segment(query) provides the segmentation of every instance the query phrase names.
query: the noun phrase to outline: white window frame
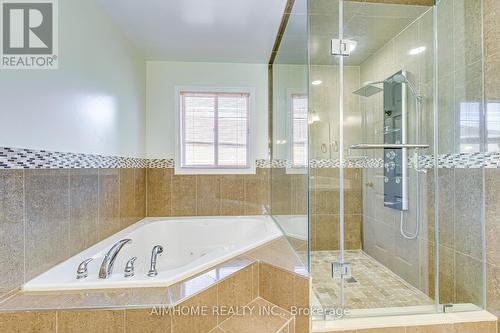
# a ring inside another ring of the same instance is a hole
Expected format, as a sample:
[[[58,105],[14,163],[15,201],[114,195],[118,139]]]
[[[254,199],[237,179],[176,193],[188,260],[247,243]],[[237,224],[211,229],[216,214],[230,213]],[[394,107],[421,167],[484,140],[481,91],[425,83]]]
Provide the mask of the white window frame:
[[[293,165],[293,151],[294,147],[293,128],[293,122],[294,118],[293,109],[293,95],[302,95],[307,97],[307,93],[301,90],[287,89],[286,96],[287,94],[287,108],[288,112],[287,129],[288,154],[288,158],[291,166],[287,166],[286,171],[287,174],[307,174],[308,169],[308,165],[303,165],[297,166]]]
[[[222,87],[200,86],[176,86],[175,89],[175,162],[175,174],[256,174],[255,157],[255,87]],[[248,165],[242,168],[226,167],[221,166],[213,167],[200,166],[188,167],[182,165],[182,143],[181,136],[183,127],[181,113],[181,92],[214,93],[235,93],[248,94],[248,132],[247,153]]]

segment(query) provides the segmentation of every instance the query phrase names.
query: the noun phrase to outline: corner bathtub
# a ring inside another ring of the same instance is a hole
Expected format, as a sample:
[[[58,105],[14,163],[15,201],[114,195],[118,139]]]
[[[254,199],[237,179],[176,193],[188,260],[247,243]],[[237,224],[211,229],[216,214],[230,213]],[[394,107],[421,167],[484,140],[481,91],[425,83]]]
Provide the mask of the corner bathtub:
[[[263,244],[282,235],[280,231],[271,218],[267,216],[257,216],[235,217],[188,217],[146,218],[113,235],[45,272],[24,284],[22,290],[29,291],[69,290],[88,289],[149,287],[168,286]],[[98,279],[98,271],[105,255],[116,242],[126,238],[132,239],[132,243],[126,244],[117,255],[112,275],[107,279]],[[165,251],[158,257],[156,267],[159,275],[152,277],[148,277],[152,248],[156,245],[162,245]],[[88,278],[76,279],[77,266],[87,258],[94,258],[88,265]],[[136,255],[134,277],[124,278],[124,269],[127,261]]]

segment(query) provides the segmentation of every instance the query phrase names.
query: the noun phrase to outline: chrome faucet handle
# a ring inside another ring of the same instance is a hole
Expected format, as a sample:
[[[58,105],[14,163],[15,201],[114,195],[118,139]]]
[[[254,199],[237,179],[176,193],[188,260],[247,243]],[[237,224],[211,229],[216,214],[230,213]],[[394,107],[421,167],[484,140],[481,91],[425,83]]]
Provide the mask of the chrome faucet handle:
[[[134,276],[134,264],[137,258],[138,257],[132,257],[126,264],[124,272],[124,277],[126,277],[126,278]]]
[[[152,250],[151,261],[150,269],[148,272],[148,277],[153,277],[157,275],[158,273],[156,269],[156,266],[157,256],[162,254],[163,252],[163,247],[160,245],[155,245]]]
[[[94,259],[92,258],[88,258],[79,264],[77,271],[77,275],[76,278],[79,279],[86,278],[88,275],[88,270],[87,265]]]

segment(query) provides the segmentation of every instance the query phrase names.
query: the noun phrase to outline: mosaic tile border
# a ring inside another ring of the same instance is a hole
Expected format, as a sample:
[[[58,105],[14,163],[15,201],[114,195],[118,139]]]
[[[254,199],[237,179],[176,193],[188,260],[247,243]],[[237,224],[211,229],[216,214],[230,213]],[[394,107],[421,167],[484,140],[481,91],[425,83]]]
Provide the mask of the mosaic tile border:
[[[108,156],[89,154],[84,154],[27,149],[0,147],[0,169],[55,169],[78,168],[147,168],[148,163],[147,159],[124,157]]]
[[[91,154],[85,154],[29,149],[4,147],[0,147],[0,169],[69,169],[110,168],[175,168],[175,163],[174,159],[152,159],[110,156]],[[272,168],[274,164],[267,160],[256,160],[256,168]]]
[[[175,163],[174,159],[149,159],[148,162],[148,168],[158,169],[165,168],[173,168],[175,167]]]
[[[78,168],[174,168],[176,162],[172,159],[151,159],[84,154],[15,148],[0,147],[0,169],[55,169]],[[492,153],[471,153],[443,154],[438,157],[438,168],[500,168],[500,152]],[[361,158],[346,159],[343,164],[347,168],[383,168],[384,164],[383,159],[359,157]],[[288,160],[270,160],[260,159],[256,161],[256,168],[292,168],[292,163]],[[315,159],[310,162],[310,168],[339,168],[340,160],[328,159]],[[434,155],[421,155],[418,162],[419,168],[429,169],[434,167]],[[408,165],[412,168],[414,163],[413,159],[409,158]]]
[[[468,153],[446,154],[442,154],[438,156],[438,168],[500,168],[500,152],[492,152],[490,153]],[[345,168],[384,168],[384,163],[383,159],[369,158],[360,158],[351,160],[347,159],[344,163]],[[339,160],[312,160],[310,166],[313,168],[338,168],[340,164]],[[418,167],[421,169],[430,169],[434,167],[434,155],[421,155],[418,159]],[[408,166],[413,168],[414,162],[413,157],[408,157]]]

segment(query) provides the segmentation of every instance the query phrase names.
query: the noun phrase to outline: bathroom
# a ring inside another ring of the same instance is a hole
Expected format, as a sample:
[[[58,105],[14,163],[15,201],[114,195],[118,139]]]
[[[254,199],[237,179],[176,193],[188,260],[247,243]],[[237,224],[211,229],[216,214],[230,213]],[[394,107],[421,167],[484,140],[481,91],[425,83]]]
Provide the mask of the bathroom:
[[[0,332],[167,332],[171,333],[446,332],[497,332],[497,317],[500,313],[500,192],[500,74],[500,2],[496,0],[193,0],[174,1],[90,0],[0,0],[0,118]]]

